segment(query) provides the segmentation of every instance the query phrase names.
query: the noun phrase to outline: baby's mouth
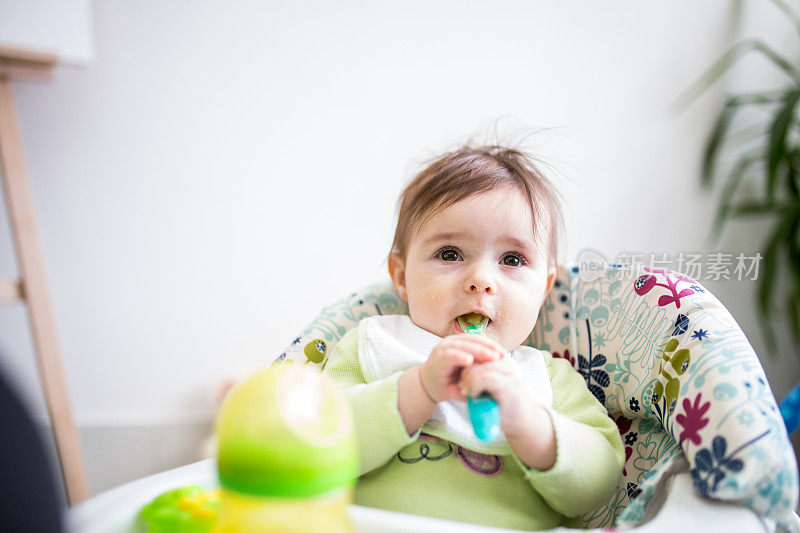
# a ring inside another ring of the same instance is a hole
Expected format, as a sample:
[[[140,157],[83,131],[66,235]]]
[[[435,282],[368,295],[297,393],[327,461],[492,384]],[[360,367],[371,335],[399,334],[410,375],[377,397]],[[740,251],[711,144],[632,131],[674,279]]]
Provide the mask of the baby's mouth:
[[[490,320],[489,318],[479,313],[472,312],[467,314],[458,316],[456,322],[463,332],[480,335],[484,334]]]

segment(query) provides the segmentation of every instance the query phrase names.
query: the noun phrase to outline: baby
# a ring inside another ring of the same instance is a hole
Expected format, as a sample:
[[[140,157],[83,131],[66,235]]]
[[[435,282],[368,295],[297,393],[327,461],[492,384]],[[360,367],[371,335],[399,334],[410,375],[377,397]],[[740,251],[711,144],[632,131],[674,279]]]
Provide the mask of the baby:
[[[343,388],[353,410],[362,472],[353,497],[357,504],[473,523],[529,530],[581,525],[580,515],[604,504],[613,493],[624,463],[624,450],[616,425],[567,361],[521,344],[533,330],[542,304],[555,279],[561,211],[555,190],[525,153],[501,146],[465,147],[437,157],[410,182],[402,193],[395,237],[388,260],[389,272],[397,294],[408,303],[409,314],[366,318],[339,341],[322,371]],[[469,423],[464,401],[488,392],[500,406],[501,436],[491,444],[477,439]],[[473,312],[488,318],[485,337],[465,333],[458,319]]]

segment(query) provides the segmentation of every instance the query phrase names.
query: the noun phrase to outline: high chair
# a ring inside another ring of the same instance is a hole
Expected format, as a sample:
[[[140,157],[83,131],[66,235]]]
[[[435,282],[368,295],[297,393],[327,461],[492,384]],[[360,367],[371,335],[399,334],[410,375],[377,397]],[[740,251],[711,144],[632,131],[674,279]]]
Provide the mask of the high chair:
[[[575,264],[561,264],[527,344],[568,360],[585,379],[589,389],[605,406],[618,426],[625,448],[626,462],[614,494],[606,504],[581,516],[584,529],[600,531],[629,530],[638,533],[784,531],[800,533],[800,518],[794,513],[798,503],[798,473],[796,459],[783,422],[759,360],[742,331],[725,307],[698,282],[673,271],[612,264],[585,273]],[[208,489],[218,486],[213,458],[124,485],[77,506],[67,516],[71,531],[108,533],[138,531],[134,525],[137,510],[161,492],[181,485],[198,484]],[[323,365],[337,341],[362,319],[371,315],[409,312],[389,281],[364,288],[325,308],[273,363]],[[392,533],[428,531],[460,533],[507,533],[514,531],[351,505],[348,511],[357,533]],[[556,531],[579,531],[560,527]]]
[[[585,528],[671,530],[670,516],[690,509],[714,522],[697,523],[705,532],[717,526],[730,531],[767,530],[800,531],[800,520],[794,512],[798,503],[798,475],[796,458],[774,398],[758,358],[738,324],[724,306],[697,281],[670,270],[614,264],[584,274],[576,264],[560,264],[553,287],[542,306],[536,326],[525,343],[568,360],[585,379],[589,390],[603,403],[618,426],[625,448],[626,462],[614,496],[603,506],[581,516]],[[408,314],[408,309],[388,281],[366,287],[326,308],[276,360],[277,364],[302,363],[322,366],[338,340],[363,318],[378,314]]]

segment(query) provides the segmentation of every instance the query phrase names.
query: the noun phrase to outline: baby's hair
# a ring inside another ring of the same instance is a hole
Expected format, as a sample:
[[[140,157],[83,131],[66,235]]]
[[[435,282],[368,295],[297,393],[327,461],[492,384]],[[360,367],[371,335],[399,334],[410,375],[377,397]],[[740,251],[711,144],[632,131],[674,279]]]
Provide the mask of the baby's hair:
[[[547,246],[546,258],[548,267],[556,267],[560,252],[560,235],[564,227],[563,215],[558,191],[539,169],[533,157],[518,149],[496,145],[484,145],[475,147],[466,144],[457,149],[434,158],[407,184],[398,201],[398,219],[391,251],[405,258],[410,240],[414,233],[438,211],[472,196],[507,187],[516,188],[528,202],[533,222],[533,232],[538,242],[545,242]],[[544,231],[545,241],[541,239],[540,231]]]

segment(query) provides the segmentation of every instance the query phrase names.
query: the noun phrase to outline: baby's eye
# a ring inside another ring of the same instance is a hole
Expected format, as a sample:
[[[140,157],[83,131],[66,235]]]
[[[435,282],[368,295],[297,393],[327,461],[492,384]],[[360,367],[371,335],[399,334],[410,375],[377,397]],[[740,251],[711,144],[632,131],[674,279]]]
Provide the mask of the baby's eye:
[[[445,249],[440,251],[437,255],[439,259],[450,262],[453,261],[458,261],[459,257],[458,252],[452,249]]]
[[[508,266],[517,267],[523,265],[523,259],[519,255],[515,254],[508,254],[503,257],[502,262],[503,265]]]

